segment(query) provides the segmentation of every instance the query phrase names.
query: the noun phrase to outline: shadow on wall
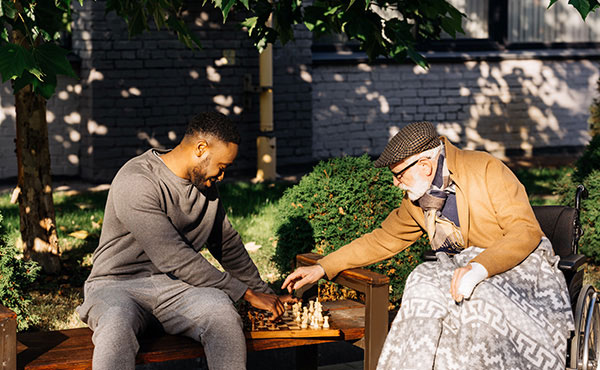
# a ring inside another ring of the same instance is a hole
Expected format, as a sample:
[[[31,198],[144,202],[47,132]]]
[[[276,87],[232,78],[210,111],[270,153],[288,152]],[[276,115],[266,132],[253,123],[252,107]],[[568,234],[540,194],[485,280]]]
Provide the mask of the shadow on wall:
[[[202,41],[203,50],[190,50],[178,41],[175,35],[165,31],[151,31],[129,40],[124,21],[112,14],[104,16],[104,1],[85,3],[77,18],[73,39],[74,50],[82,57],[82,113],[85,122],[83,131],[81,174],[85,179],[109,181],[124,162],[150,148],[173,148],[181,139],[189,117],[203,111],[218,111],[231,117],[238,125],[242,134],[242,142],[237,160],[232,170],[256,167],[256,138],[259,133],[258,96],[244,92],[244,77],[249,74],[254,84],[258,84],[258,53],[244,32],[229,24],[223,25],[220,13],[207,10],[194,2],[183,14]],[[280,113],[288,110],[289,105],[298,101],[298,91],[304,89],[305,100],[310,104],[310,87],[301,77],[303,59],[285,58],[286,50],[281,49],[274,54],[290,64],[275,65],[275,125],[280,145],[285,147],[287,142],[296,140],[298,135],[280,129],[288,127],[304,128],[310,134],[310,116],[295,115],[282,117]],[[233,14],[230,18],[235,21],[239,15]]]
[[[428,71],[411,65],[339,66],[323,65],[313,67],[314,80],[313,93],[314,126],[313,147],[318,158],[367,153],[378,156],[390,138],[402,127],[411,121],[428,120],[437,124],[438,131],[460,146],[472,149],[485,149],[500,157],[510,154],[532,154],[534,148],[563,147],[582,147],[590,140],[587,131],[588,110],[595,92],[595,84],[599,77],[597,65],[588,61],[507,60],[499,62],[433,63]]]
[[[51,160],[53,174],[70,176],[79,174],[79,148],[81,140],[80,128],[81,118],[79,111],[79,99],[81,92],[81,84],[75,79],[67,77],[59,78],[56,93],[47,103],[47,118]],[[9,82],[0,85],[0,179],[11,178],[17,178],[17,161],[15,151],[15,126],[16,122],[15,103],[12,86]]]
[[[461,140],[467,148],[486,150],[500,156],[510,153],[529,156],[533,154],[534,148],[557,147],[580,147],[586,145],[589,140],[588,126],[589,108],[595,92],[594,88],[598,79],[598,67],[590,61],[566,61],[545,63],[538,60],[522,60],[497,63],[466,63],[469,71],[480,77],[461,82],[460,93],[470,98],[468,119],[462,123],[464,130]]]
[[[151,148],[173,148],[181,139],[188,120],[195,113],[215,110],[231,117],[238,125],[242,134],[242,142],[237,160],[232,170],[253,170],[256,165],[256,138],[259,134],[259,103],[257,93],[244,92],[244,79],[247,74],[254,85],[258,85],[258,53],[245,33],[229,23],[224,26],[219,12],[202,8],[200,4],[190,3],[183,15],[202,41],[203,50],[188,50],[171,32],[154,30],[130,39],[124,21],[114,14],[105,15],[105,0],[75,5],[72,40],[73,52],[81,58],[80,81],[60,77],[56,95],[48,101],[47,114],[53,175],[77,175],[92,181],[110,181],[118,169],[129,159]],[[310,162],[311,148],[310,31],[298,29],[296,43],[285,47],[276,46],[274,52],[274,101],[275,131],[278,141],[278,163]],[[0,178],[16,177],[17,169],[14,151],[15,124],[14,101],[10,84],[3,84],[0,98]],[[238,14],[230,14],[232,23],[242,17]]]

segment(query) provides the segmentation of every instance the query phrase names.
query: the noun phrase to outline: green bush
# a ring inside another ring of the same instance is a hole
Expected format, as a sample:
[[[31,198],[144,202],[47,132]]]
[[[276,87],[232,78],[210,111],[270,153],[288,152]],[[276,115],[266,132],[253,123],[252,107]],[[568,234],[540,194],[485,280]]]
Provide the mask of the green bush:
[[[591,106],[590,107],[590,117],[588,121],[590,125],[590,135],[595,136],[600,135],[600,98],[594,98]],[[600,78],[597,82],[597,91],[600,92]]]
[[[557,181],[555,189],[555,193],[559,195],[559,204],[565,205],[574,206],[576,188],[578,184],[583,184],[587,189],[589,193],[589,197],[581,201],[581,219],[582,229],[584,233],[579,242],[580,252],[591,258],[594,263],[600,264],[600,234],[595,227],[600,227],[600,135],[596,135],[588,145],[581,156],[576,163],[576,167],[573,174],[567,174]]]
[[[279,222],[276,232],[278,242],[273,260],[282,274],[291,272],[296,254],[313,251],[322,254],[327,254],[378,227],[391,211],[400,205],[402,198],[402,192],[392,184],[392,174],[386,169],[376,169],[367,155],[359,157],[343,157],[321,162],[295,186],[287,190],[279,202],[277,211]],[[399,303],[407,276],[422,259],[423,250],[428,248],[428,242],[422,239],[411,247],[392,258],[369,266],[369,268],[390,277],[392,289],[390,299],[393,304]]]
[[[39,317],[31,313],[30,309],[31,297],[28,289],[36,278],[39,271],[39,265],[32,261],[24,261],[19,254],[15,247],[7,243],[2,222],[2,215],[0,215],[0,299],[3,305],[13,311],[17,314],[17,326],[18,330],[24,330],[39,322]]]
[[[581,182],[594,170],[600,170],[600,134],[595,136],[594,136],[590,142],[586,147],[582,155],[577,161],[575,165],[576,168],[574,174],[573,179],[577,182]]]

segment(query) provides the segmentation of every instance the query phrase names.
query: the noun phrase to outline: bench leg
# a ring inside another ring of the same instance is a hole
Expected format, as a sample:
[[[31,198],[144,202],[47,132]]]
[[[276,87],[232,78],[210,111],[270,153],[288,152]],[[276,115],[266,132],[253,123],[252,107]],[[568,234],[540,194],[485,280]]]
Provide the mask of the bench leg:
[[[317,343],[312,345],[301,346],[296,348],[296,370],[317,370],[318,366],[318,347]]]
[[[388,332],[388,318],[389,288],[388,284],[381,286],[369,286],[366,293],[365,320],[365,338],[364,361],[364,370],[375,370]]]
[[[16,321],[14,317],[4,317],[0,319],[0,368],[3,370],[16,370],[17,365],[16,360],[17,355],[16,350]]]

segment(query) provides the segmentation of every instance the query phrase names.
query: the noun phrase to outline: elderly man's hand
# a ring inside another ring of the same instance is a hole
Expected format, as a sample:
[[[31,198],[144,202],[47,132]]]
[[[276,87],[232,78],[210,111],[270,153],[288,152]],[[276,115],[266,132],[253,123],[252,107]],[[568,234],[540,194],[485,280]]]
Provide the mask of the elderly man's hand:
[[[459,289],[460,282],[466,273],[472,269],[472,266],[469,264],[463,267],[457,268],[454,272],[453,277],[451,281],[450,293],[455,302],[461,302],[464,298],[462,294],[459,293]]]
[[[452,279],[450,292],[454,300],[458,303],[465,299],[469,299],[474,290],[477,285],[488,277],[488,271],[484,266],[476,262],[472,262],[464,267],[458,268],[455,271]]]
[[[282,289],[287,289],[290,293],[294,290],[301,288],[305,285],[315,283],[326,274],[323,268],[318,264],[314,264],[316,265],[299,267],[287,277],[282,285]]]

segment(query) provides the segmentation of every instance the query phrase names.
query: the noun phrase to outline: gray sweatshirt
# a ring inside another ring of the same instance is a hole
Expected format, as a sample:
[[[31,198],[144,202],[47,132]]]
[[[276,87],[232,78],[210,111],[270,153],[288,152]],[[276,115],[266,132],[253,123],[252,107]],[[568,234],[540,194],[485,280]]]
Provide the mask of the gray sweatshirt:
[[[261,279],[256,267],[246,251],[239,235],[229,222],[215,186],[203,191],[198,190],[191,182],[175,175],[154,152],[163,153],[167,152],[152,149],[127,162],[119,171],[112,182],[108,197],[99,245],[93,255],[93,268],[88,280],[107,278],[128,279],[162,273],[181,280],[194,286],[213,287],[223,290],[234,301],[240,299],[248,288],[264,292],[272,292]],[[205,245],[209,250],[227,272],[220,272],[198,252]]]

